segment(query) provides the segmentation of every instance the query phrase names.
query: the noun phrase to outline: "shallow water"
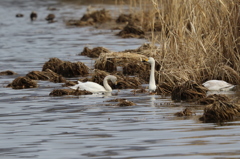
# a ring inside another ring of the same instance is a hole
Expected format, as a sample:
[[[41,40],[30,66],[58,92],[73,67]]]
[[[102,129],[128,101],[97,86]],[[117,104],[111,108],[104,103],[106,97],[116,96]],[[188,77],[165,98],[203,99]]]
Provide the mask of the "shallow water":
[[[103,159],[110,158],[124,159],[135,158],[205,158],[240,158],[240,134],[239,121],[231,122],[220,125],[209,123],[202,123],[197,120],[202,113],[203,107],[188,103],[173,103],[169,97],[162,97],[157,95],[139,94],[135,95],[129,90],[114,90],[113,96],[90,95],[80,96],[49,97],[49,93],[56,88],[62,88],[61,84],[57,84],[46,81],[38,81],[39,88],[16,90],[4,87],[18,76],[22,76],[33,70],[41,70],[43,64],[51,57],[56,57],[68,61],[80,61],[85,63],[92,69],[94,60],[84,56],[78,56],[85,46],[95,47],[102,46],[114,51],[121,51],[127,49],[135,49],[146,41],[139,39],[124,39],[114,36],[115,31],[103,30],[96,30],[91,27],[77,28],[65,26],[64,20],[79,17],[86,11],[86,5],[78,5],[55,0],[50,1],[24,0],[0,0],[0,61],[1,71],[11,70],[19,74],[12,76],[0,76],[0,157],[6,159],[26,158],[43,159],[49,158],[58,159],[99,158]],[[113,102],[108,102],[109,99],[124,98],[137,104],[136,106],[124,107],[119,107]],[[190,117],[173,117],[174,113],[180,111],[189,106],[196,112],[196,116]],[[49,12],[54,12],[58,22],[49,24],[43,19]],[[33,9],[38,13],[38,20],[31,23],[29,15]],[[48,6],[59,8],[57,11],[47,11]],[[15,18],[16,13],[24,13],[24,18]],[[117,9],[112,5],[106,5],[107,9]],[[101,3],[96,5],[101,8]]]

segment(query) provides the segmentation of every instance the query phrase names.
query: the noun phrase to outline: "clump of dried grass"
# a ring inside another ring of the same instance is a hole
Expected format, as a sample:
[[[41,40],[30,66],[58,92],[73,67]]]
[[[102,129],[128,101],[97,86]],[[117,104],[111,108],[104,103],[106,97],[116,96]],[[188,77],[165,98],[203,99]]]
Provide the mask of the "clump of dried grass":
[[[214,95],[210,95],[206,97],[199,100],[198,102],[203,105],[207,105],[212,104],[216,101],[223,101],[230,102],[230,100],[226,95],[212,94]]]
[[[197,84],[196,82],[192,81],[188,81],[184,83],[179,85],[179,86],[174,87],[173,91],[172,89],[172,95],[171,93],[172,100],[179,101],[183,100],[188,101],[197,101],[199,99],[206,97],[207,88],[206,90],[206,88],[202,86]]]
[[[79,90],[65,89],[55,89],[48,95],[53,96],[57,96],[72,95],[76,95],[74,96],[83,95],[87,95],[92,94],[91,92],[83,90]]]
[[[50,69],[46,69],[46,71],[32,71],[27,74],[26,77],[29,77],[30,79],[37,80],[47,80],[51,82],[59,83],[63,83],[66,82],[66,79],[60,75],[59,75],[51,70]]]
[[[88,73],[89,69],[85,64],[81,62],[77,62],[73,63],[68,61],[63,61],[57,58],[50,58],[50,60],[46,62],[45,63],[43,66],[42,71],[49,69],[65,77],[83,76],[86,76]]]
[[[93,58],[100,57],[98,56],[102,53],[110,53],[111,51],[103,47],[96,47],[92,49],[87,48],[89,47],[84,47],[83,51],[79,54],[82,55],[83,55]]]
[[[66,25],[71,26],[84,26],[93,25],[97,23],[103,23],[111,20],[112,18],[109,12],[110,11],[108,11],[104,9],[100,10],[99,10],[88,13],[86,13],[79,19],[81,20],[70,20],[66,22]]]
[[[18,74],[12,71],[8,70],[6,71],[4,71],[0,72],[0,75],[14,75]]]
[[[122,29],[124,30],[122,30],[117,34],[115,35],[121,36],[123,38],[144,38],[145,32],[138,26],[132,24],[128,24]]]
[[[197,113],[195,113],[189,108],[185,108],[183,111],[175,113],[174,115],[178,117],[187,116],[197,115],[195,114]]]
[[[201,118],[200,116],[200,120],[204,122],[222,122],[231,121],[235,119],[237,117],[239,117],[240,113],[240,109],[239,105],[235,104],[229,101],[231,100],[225,97],[223,99],[222,96],[218,97],[217,96],[219,95],[215,95],[214,100],[213,102],[205,107],[204,112],[202,116]]]
[[[121,107],[126,106],[132,106],[136,105],[136,104],[132,102],[127,100],[124,100],[120,102],[116,105]]]
[[[116,20],[117,23],[131,23],[132,24],[141,22],[140,21],[139,15],[138,17],[136,14],[135,14],[120,14]]]
[[[28,77],[24,77],[20,76],[22,77],[18,77],[11,82],[13,83],[8,84],[7,88],[8,87],[12,87],[14,89],[21,89],[30,88],[34,88],[38,87],[37,82],[33,80]]]
[[[121,107],[126,106],[132,106],[136,105],[136,104],[132,102],[122,98],[116,98],[118,99],[114,99],[106,101],[107,102],[120,102],[116,105]]]
[[[90,19],[94,21],[92,22],[98,23],[102,23],[108,21],[112,19],[110,14],[108,10],[102,9],[103,10],[98,10],[93,12],[84,14],[82,18],[79,20],[84,21],[89,21]]]
[[[97,59],[95,63],[95,67],[96,69],[105,70],[109,72],[113,72],[117,70],[117,66],[123,66],[127,64],[125,63],[136,63],[140,61],[142,61],[140,60],[147,57],[145,56],[140,54],[134,53],[116,52],[112,52],[110,53],[100,54],[99,58]]]
[[[77,84],[79,82],[75,81],[76,82],[72,81],[65,81],[65,83],[61,86],[66,87],[73,86]]]
[[[142,83],[142,81],[137,77],[131,77],[125,76],[122,74],[116,73],[117,72],[110,74],[113,75],[117,77],[117,85],[115,85],[110,81],[108,82],[109,84],[112,88],[125,89],[136,89],[140,87]],[[109,73],[104,71],[95,69],[95,71],[93,73],[91,78],[86,78],[80,81],[86,82],[84,81],[90,81],[98,83],[101,85],[103,85],[103,80]]]

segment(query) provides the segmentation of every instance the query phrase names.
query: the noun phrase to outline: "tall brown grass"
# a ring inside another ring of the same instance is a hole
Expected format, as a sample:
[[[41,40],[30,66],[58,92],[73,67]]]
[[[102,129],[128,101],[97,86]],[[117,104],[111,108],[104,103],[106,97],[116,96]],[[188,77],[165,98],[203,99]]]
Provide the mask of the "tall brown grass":
[[[146,30],[151,30],[151,34],[149,37],[149,41],[153,44],[160,44],[158,50],[152,50],[152,56],[161,63],[161,69],[156,78],[159,83],[164,82],[175,84],[189,80],[193,80],[199,83],[212,79],[222,79],[234,84],[240,84],[240,80],[239,76],[240,70],[240,0],[143,0],[132,0],[133,7],[137,5],[142,9],[136,13],[142,16],[141,25]],[[156,25],[160,26],[160,30],[154,32]]]

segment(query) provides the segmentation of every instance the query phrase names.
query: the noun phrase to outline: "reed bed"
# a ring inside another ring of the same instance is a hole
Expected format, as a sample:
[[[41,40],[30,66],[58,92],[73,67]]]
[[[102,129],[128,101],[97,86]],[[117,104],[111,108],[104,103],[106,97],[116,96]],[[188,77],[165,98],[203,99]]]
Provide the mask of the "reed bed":
[[[141,10],[132,10],[132,14],[138,14],[140,17],[139,23],[144,31],[152,31],[149,37],[149,41],[154,45],[159,44],[157,51],[153,48],[150,55],[161,62],[161,68],[156,78],[158,83],[167,83],[170,85],[175,85],[189,80],[193,80],[200,84],[201,83],[207,80],[214,79],[220,79],[235,84],[239,84],[240,61],[240,37],[240,4],[239,0],[214,0],[210,1],[206,0],[150,0],[144,1],[138,0],[132,0],[130,4],[133,9],[136,5]]]

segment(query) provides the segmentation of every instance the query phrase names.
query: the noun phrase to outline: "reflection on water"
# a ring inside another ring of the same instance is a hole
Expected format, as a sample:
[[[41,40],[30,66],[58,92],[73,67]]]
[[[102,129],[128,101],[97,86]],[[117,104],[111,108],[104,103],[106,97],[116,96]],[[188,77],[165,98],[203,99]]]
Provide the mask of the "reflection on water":
[[[0,141],[0,152],[1,158],[33,158],[43,159],[50,158],[54,159],[67,158],[71,159],[80,158],[153,158],[216,158],[239,158],[239,138],[240,134],[239,121],[225,123],[221,125],[199,122],[198,118],[202,113],[203,107],[189,103],[173,103],[169,97],[162,97],[157,95],[141,94],[135,94],[129,90],[114,90],[111,96],[95,95],[50,97],[49,93],[55,88],[62,88],[61,84],[44,81],[38,81],[39,88],[16,90],[4,87],[18,76],[24,75],[33,70],[41,70],[43,64],[51,57],[57,57],[63,60],[85,62],[91,69],[95,61],[85,56],[76,56],[83,50],[84,46],[102,46],[115,51],[121,51],[127,49],[135,49],[146,41],[137,39],[124,39],[114,36],[114,31],[102,30],[95,30],[91,27],[77,28],[69,28],[65,26],[64,20],[81,16],[85,11],[87,6],[73,4],[55,0],[44,1],[18,0],[0,0],[0,33],[1,39],[0,48],[0,65],[2,71],[11,70],[19,74],[12,76],[0,76]],[[197,115],[192,117],[174,117],[173,114],[188,106],[192,107]],[[113,102],[107,102],[109,99],[124,98],[137,104],[137,106],[119,107]],[[50,6],[58,8],[54,13],[58,22],[49,24],[44,20],[45,16],[51,12],[46,9]],[[38,14],[38,20],[31,23],[29,15],[34,9]],[[16,13],[24,13],[24,18],[15,18]],[[108,9],[115,10],[114,5],[107,5]]]

